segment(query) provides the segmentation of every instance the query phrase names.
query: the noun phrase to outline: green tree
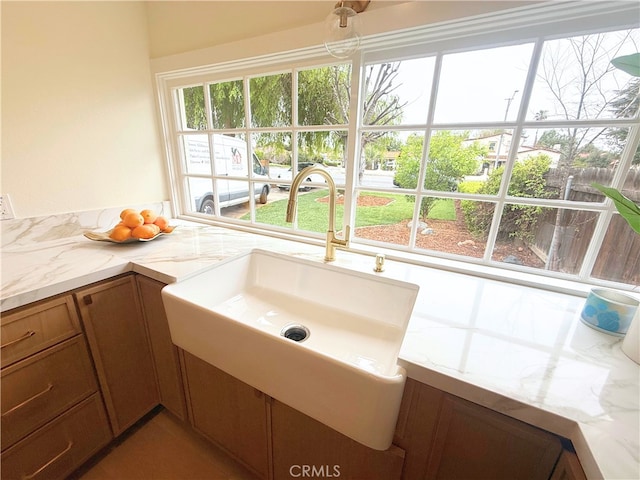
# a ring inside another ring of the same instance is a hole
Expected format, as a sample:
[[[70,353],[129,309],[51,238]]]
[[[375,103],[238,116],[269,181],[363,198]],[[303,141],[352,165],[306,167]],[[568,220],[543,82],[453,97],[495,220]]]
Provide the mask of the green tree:
[[[486,147],[482,147],[476,142],[466,146],[462,144],[467,137],[467,133],[456,134],[449,131],[439,131],[431,137],[428,156],[425,166],[424,188],[428,190],[445,191],[455,190],[458,181],[462,180],[464,176],[472,174],[477,171],[480,159],[487,155]],[[411,134],[401,149],[397,161],[397,168],[394,183],[402,188],[413,189],[417,188],[423,149],[423,136]],[[433,204],[437,199],[433,197],[423,197],[421,204],[420,213],[422,218],[426,219]]]
[[[199,130],[203,130],[207,128],[207,123],[204,96],[204,91],[202,86],[186,87],[181,90],[185,114],[186,127],[189,129]]]
[[[241,128],[245,126],[244,101],[243,82],[239,80],[210,84],[209,88],[211,100],[212,116],[212,120],[214,128],[219,129],[224,129]]]
[[[612,102],[610,106],[616,117],[621,118],[628,117],[630,113],[637,112],[640,107],[640,79],[635,78],[624,88],[618,91],[618,97]],[[615,151],[619,153],[622,151],[623,147],[626,142],[628,133],[628,128],[609,129],[608,138]],[[640,145],[634,155],[632,163],[635,165],[640,165]]]
[[[351,92],[351,64],[334,65],[298,71],[297,112],[298,124],[302,126],[329,126],[327,130],[299,131],[299,146],[302,154],[307,158],[320,158],[323,153],[340,153],[346,158],[347,132],[343,129],[329,130],[332,125],[345,125],[349,123]],[[248,81],[252,127],[292,127],[292,73],[283,73],[252,78]],[[400,62],[371,65],[366,69],[364,98],[362,108],[365,125],[387,125],[399,122],[405,105],[394,92],[400,84],[398,80]],[[245,83],[241,80],[209,84],[213,129],[241,128],[245,126]],[[184,112],[188,128],[203,130],[208,128],[203,86],[185,87],[181,90],[184,100]],[[262,133],[258,136],[262,146],[266,147],[281,140],[283,135]],[[362,135],[363,152],[368,144],[383,136],[385,132],[367,132]],[[280,144],[279,151],[288,147]],[[361,175],[365,164],[360,164]]]

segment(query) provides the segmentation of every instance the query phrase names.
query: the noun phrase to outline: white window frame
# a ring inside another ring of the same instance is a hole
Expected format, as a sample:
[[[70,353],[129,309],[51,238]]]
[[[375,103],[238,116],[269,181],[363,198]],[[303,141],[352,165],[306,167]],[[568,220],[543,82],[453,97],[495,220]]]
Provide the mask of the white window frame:
[[[534,56],[539,56],[544,40],[602,31],[640,27],[638,16],[640,8],[633,2],[552,2],[458,20],[365,37],[360,53],[352,58],[352,85],[359,85],[364,65],[378,61],[415,58],[431,52],[441,59],[444,53],[481,49],[535,41]],[[285,230],[254,223],[255,215],[252,207],[251,223],[218,217],[212,218],[186,213],[186,198],[181,186],[178,146],[176,142],[178,128],[173,105],[174,92],[177,88],[271,73],[336,63],[321,46],[197,67],[157,73],[156,83],[174,215],[179,218],[319,244],[325,237],[305,232]],[[525,203],[549,207],[588,210],[600,213],[595,231],[580,272],[576,275],[550,271],[533,271],[491,261],[492,248],[487,248],[483,259],[464,258],[430,251],[425,254],[361,239],[351,245],[354,250],[370,253],[389,248],[389,255],[409,262],[491,277],[507,277],[512,281],[528,284],[536,283],[553,288],[565,280],[630,289],[634,286],[589,277],[610,220],[616,212],[612,202],[594,203],[510,197],[506,195],[506,183],[511,173],[518,142],[512,142],[501,188],[497,200],[494,219],[487,244],[493,246],[503,203]],[[355,159],[359,157],[359,140],[361,132],[371,128],[359,125],[359,98],[363,93],[352,87],[347,150],[347,158],[351,159],[350,168],[346,169],[346,194],[352,201],[345,202],[344,224],[355,225],[354,201],[359,191],[372,189],[357,185]],[[605,122],[612,126],[630,126],[627,142],[611,186],[620,187],[627,173],[640,138],[640,122],[637,114],[634,119],[610,119]],[[493,127],[511,129],[516,139],[524,128],[539,128],[541,124],[526,121],[527,101],[521,103],[517,120],[495,123]],[[488,128],[487,123],[477,124],[437,125],[438,129]],[[544,123],[545,128],[563,127],[574,122],[557,121]],[[525,86],[526,100],[532,88],[534,78],[530,72]],[[293,108],[293,125],[287,131],[309,130],[295,125],[296,108]],[[247,127],[239,130],[248,137],[260,130]],[[602,126],[602,119],[580,123],[585,126]],[[470,200],[487,200],[487,196],[467,195]],[[410,244],[415,240],[416,226],[412,230]],[[436,192],[439,197],[447,197],[447,192]],[[411,126],[401,126],[405,130],[416,130]],[[423,192],[419,181],[417,193]],[[295,74],[292,88],[295,92]]]

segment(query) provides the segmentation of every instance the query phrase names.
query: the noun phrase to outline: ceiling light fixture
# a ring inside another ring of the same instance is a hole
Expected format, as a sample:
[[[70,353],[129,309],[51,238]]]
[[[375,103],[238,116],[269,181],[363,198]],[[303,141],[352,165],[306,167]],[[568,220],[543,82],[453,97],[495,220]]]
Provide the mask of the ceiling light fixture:
[[[337,58],[342,59],[349,57],[359,48],[361,36],[360,31],[360,21],[357,15],[365,10],[370,2],[370,0],[363,1],[342,1],[337,3],[334,10],[328,15],[325,21],[325,39],[324,44],[329,54]]]

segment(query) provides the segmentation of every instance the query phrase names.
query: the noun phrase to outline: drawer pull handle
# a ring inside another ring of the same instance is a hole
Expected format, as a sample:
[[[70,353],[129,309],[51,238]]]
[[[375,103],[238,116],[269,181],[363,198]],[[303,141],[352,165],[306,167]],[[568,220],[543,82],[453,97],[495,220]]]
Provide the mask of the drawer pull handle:
[[[24,480],[29,480],[34,478],[49,466],[71,450],[73,443],[72,441],[69,441],[67,447],[63,451],[58,454],[37,470],[30,475],[26,475],[21,478]]]
[[[27,339],[34,335],[35,335],[36,331],[29,330],[22,336],[14,340],[8,342],[4,344],[0,345],[0,349],[7,347]]]
[[[24,401],[8,410],[1,415],[3,417],[6,415],[10,414],[26,405],[31,402],[51,391],[53,387],[53,384],[49,383],[47,387],[42,391],[25,400]]]

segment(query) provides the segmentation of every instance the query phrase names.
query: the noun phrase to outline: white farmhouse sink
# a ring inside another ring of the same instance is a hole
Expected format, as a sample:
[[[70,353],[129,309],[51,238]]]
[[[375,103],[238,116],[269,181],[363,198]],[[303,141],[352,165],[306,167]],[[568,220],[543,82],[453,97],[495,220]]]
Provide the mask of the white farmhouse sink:
[[[253,251],[220,263],[201,274],[163,288],[162,295],[174,344],[231,375],[346,435],[374,449],[385,450],[391,445],[407,372],[396,364],[397,358],[419,288],[415,285],[312,261],[260,250]],[[284,338],[283,332],[295,339]]]

